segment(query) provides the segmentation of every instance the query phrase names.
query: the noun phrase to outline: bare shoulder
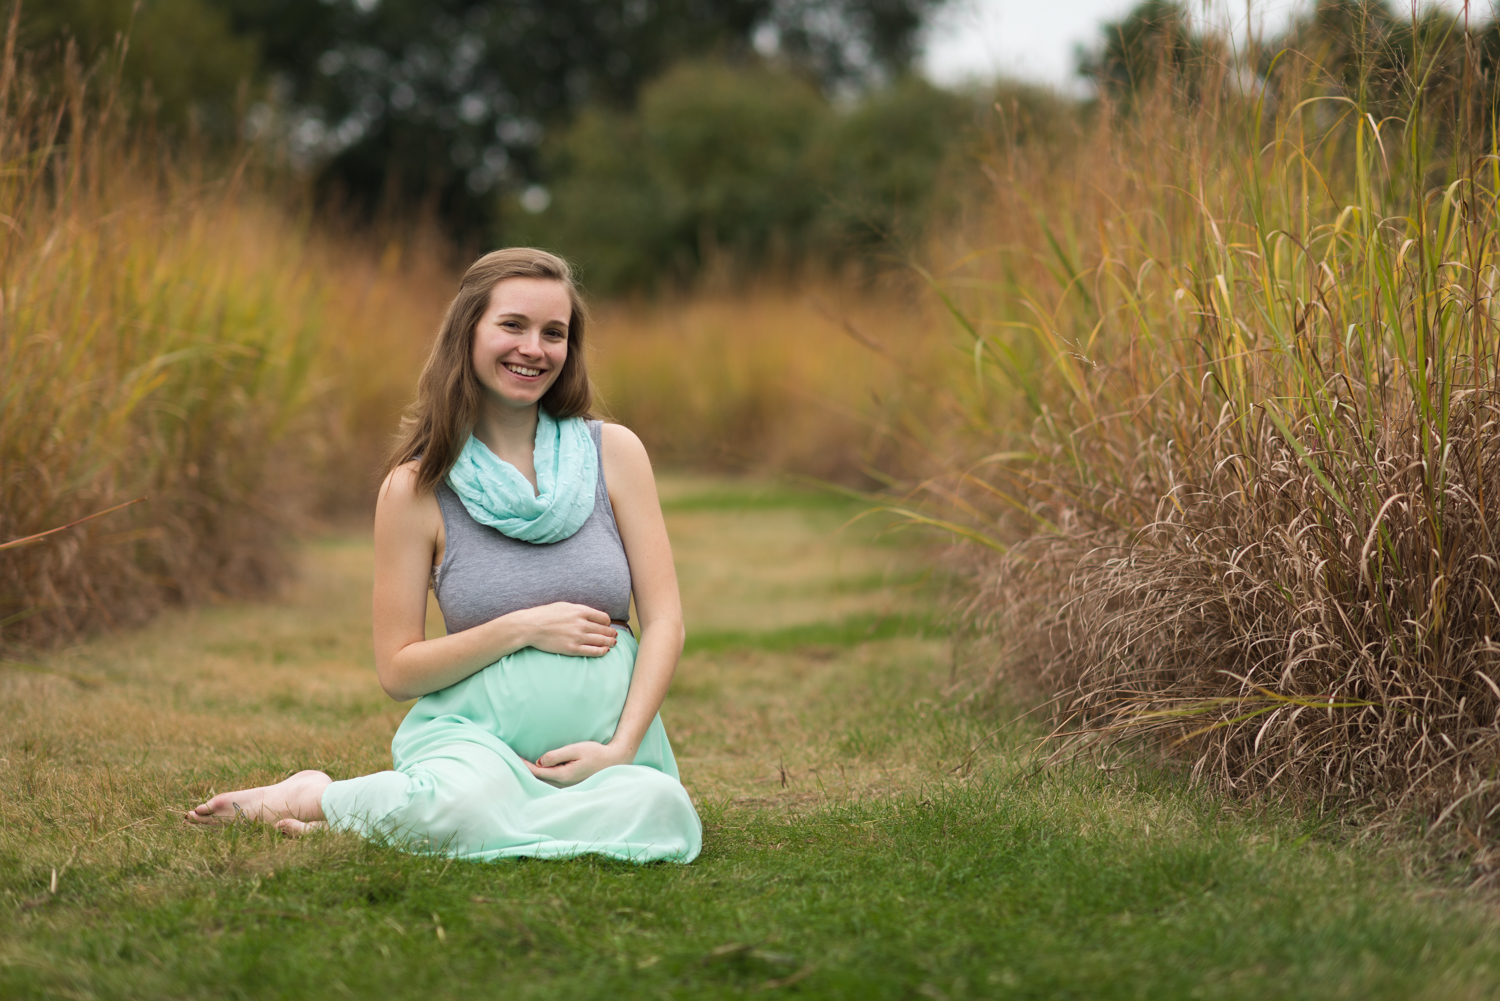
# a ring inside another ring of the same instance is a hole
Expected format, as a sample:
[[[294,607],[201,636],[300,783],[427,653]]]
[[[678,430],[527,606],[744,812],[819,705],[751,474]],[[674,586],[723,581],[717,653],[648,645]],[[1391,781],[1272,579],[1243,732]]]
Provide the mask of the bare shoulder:
[[[386,476],[379,491],[379,497],[383,502],[389,495],[394,499],[414,498],[416,494],[417,471],[419,466],[419,460],[413,460],[394,467]]]
[[[605,458],[618,457],[636,457],[649,463],[644,445],[633,431],[622,425],[605,422],[601,422],[601,440]]]
[[[618,504],[621,499],[629,500],[649,498],[654,503],[656,492],[654,477],[649,457],[643,443],[631,430],[621,425],[604,423],[601,430],[602,456],[606,480],[612,503]]]
[[[638,608],[646,622],[647,606],[655,610],[654,614],[665,614],[664,609],[679,608],[675,613],[680,629],[680,613],[669,541],[651,464],[644,445],[635,434],[623,426],[604,424],[601,437],[602,462],[610,501],[629,565]]]
[[[394,522],[399,524],[426,527],[441,520],[441,514],[434,492],[419,490],[417,476],[418,462],[414,460],[393,468],[383,481],[378,495],[376,517],[377,522]]]
[[[652,476],[650,460],[644,445],[636,434],[622,425],[603,423],[601,430],[602,457],[609,477],[619,474],[633,479],[642,475],[650,480]]]

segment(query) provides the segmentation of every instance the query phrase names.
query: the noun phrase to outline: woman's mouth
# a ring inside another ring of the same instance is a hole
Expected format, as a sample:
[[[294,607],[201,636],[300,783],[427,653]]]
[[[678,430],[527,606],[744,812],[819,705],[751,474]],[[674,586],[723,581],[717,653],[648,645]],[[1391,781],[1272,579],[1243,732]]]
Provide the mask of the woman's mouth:
[[[502,363],[504,368],[508,371],[516,375],[527,378],[533,378],[541,375],[543,370],[510,363]]]

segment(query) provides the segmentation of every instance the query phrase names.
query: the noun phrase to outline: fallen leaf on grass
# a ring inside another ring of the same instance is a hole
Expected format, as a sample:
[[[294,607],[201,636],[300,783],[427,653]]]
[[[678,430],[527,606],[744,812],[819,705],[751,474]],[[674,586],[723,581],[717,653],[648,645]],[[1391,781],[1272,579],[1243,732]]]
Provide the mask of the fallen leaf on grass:
[[[735,957],[750,953],[754,946],[736,942],[730,942],[714,948],[704,957],[705,962],[730,957]]]
[[[761,991],[776,989],[792,985],[800,981],[813,973],[815,969],[814,964],[809,964],[796,972],[784,977],[767,980],[755,989]]]
[[[703,963],[722,962],[730,962],[742,960],[753,960],[769,964],[788,967],[795,966],[798,961],[793,955],[765,950],[751,944],[732,942],[716,947],[703,957]]]

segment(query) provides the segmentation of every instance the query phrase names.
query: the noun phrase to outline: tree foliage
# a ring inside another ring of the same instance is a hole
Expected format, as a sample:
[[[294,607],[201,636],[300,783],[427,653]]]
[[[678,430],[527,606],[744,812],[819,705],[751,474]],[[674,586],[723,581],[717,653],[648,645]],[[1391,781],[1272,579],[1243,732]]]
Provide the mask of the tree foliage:
[[[1191,101],[1199,98],[1206,79],[1226,79],[1225,67],[1235,63],[1273,98],[1280,86],[1277,54],[1296,49],[1315,63],[1331,96],[1348,97],[1382,117],[1416,105],[1432,111],[1452,100],[1468,79],[1488,93],[1488,106],[1494,110],[1496,87],[1500,80],[1500,23],[1489,9],[1469,20],[1464,14],[1430,5],[1415,10],[1399,9],[1389,0],[1320,0],[1292,19],[1280,33],[1252,40],[1228,39],[1192,19],[1190,8],[1179,0],[1143,0],[1123,18],[1103,25],[1095,47],[1077,52],[1077,71],[1094,83],[1100,94],[1129,106],[1137,94],[1166,84]],[[1246,76],[1229,76],[1243,85]]]
[[[31,0],[25,4],[22,46],[61,67],[70,44],[83,64],[103,65],[122,37],[130,38],[123,72],[132,93],[146,98],[163,122],[208,124],[225,137],[233,132],[238,86],[249,81],[268,98],[254,107],[249,125],[284,137],[294,161],[313,169],[325,194],[334,192],[363,214],[386,206],[401,212],[422,203],[460,235],[492,238],[500,191],[537,179],[544,137],[565,128],[584,107],[631,109],[641,87],[687,57],[745,61],[770,52],[824,92],[855,92],[894,79],[910,66],[924,19],[945,0]]]
[[[775,49],[823,88],[862,85],[899,73],[910,61],[923,18],[940,0],[320,0],[207,0],[226,12],[237,33],[257,40],[265,67],[277,82],[283,106],[297,119],[293,128],[294,152],[323,165],[324,178],[366,209],[387,200],[405,204],[425,199],[455,228],[476,233],[492,226],[497,190],[538,176],[542,138],[568,124],[583,107],[630,108],[642,86],[688,55],[746,59],[756,47]]]
[[[78,67],[120,74],[123,98],[143,106],[159,123],[170,128],[189,125],[225,136],[231,131],[239,86],[253,77],[259,60],[254,41],[235,35],[227,15],[206,0],[31,0],[21,5],[19,48],[29,55],[44,80],[62,75],[70,46]],[[124,51],[123,62],[111,61]]]
[[[1164,78],[1177,83],[1201,62],[1204,38],[1194,30],[1185,5],[1177,0],[1143,0],[1120,20],[1107,22],[1100,27],[1100,44],[1093,50],[1080,50],[1077,56],[1078,73],[1092,81],[1101,92],[1117,97],[1128,97],[1136,92],[1149,89]]]
[[[838,268],[841,257],[879,241],[913,237],[945,202],[940,176],[961,158],[985,104],[909,77],[872,91],[850,109],[830,100],[804,79],[768,65],[683,64],[644,89],[635,114],[592,108],[545,150],[552,199],[544,211],[530,216],[517,207],[506,228],[519,240],[544,244],[579,259],[592,289],[608,292],[692,277],[703,268],[776,269],[816,260]]]

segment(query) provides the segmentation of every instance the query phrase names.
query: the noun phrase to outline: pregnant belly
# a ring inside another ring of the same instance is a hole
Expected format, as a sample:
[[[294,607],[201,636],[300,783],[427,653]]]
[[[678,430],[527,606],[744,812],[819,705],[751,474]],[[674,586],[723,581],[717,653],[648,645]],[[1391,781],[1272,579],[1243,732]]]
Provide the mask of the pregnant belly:
[[[529,647],[502,659],[450,687],[423,697],[415,704],[397,734],[416,737],[415,731],[429,724],[439,725],[441,717],[460,717],[491,732],[522,757],[533,761],[549,750],[580,741],[607,742],[614,733],[628,692],[636,650],[635,640],[627,633],[621,633],[617,645],[603,657],[578,657],[550,654]]]

